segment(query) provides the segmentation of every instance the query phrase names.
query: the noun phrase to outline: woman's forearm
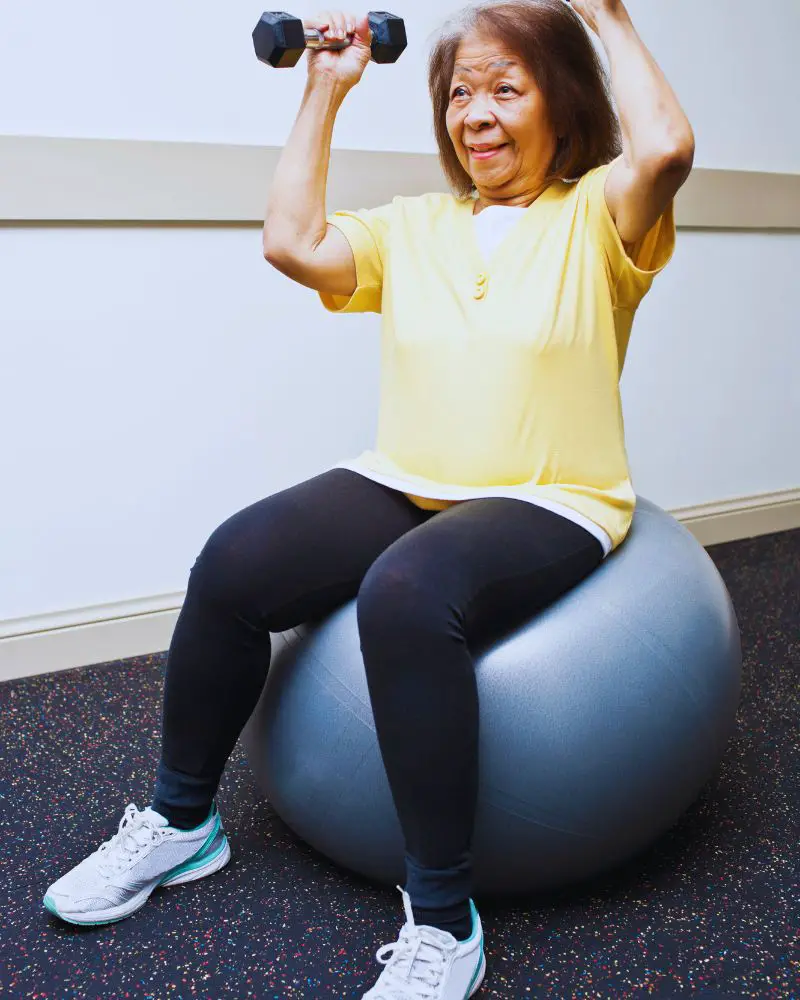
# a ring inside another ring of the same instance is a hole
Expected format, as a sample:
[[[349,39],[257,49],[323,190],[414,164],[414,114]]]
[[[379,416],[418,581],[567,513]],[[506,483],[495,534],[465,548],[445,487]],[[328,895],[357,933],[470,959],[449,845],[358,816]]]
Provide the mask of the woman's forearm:
[[[694,138],[692,128],[670,84],[639,36],[623,4],[619,3],[598,11],[596,18],[596,30],[609,59],[613,94],[617,105],[622,128],[624,158],[630,167],[639,167],[691,160],[694,152]]]
[[[322,240],[326,231],[326,189],[332,138],[336,116],[348,90],[335,80],[309,79],[298,114],[287,142],[283,149],[271,184],[263,231],[263,254],[311,251]]]

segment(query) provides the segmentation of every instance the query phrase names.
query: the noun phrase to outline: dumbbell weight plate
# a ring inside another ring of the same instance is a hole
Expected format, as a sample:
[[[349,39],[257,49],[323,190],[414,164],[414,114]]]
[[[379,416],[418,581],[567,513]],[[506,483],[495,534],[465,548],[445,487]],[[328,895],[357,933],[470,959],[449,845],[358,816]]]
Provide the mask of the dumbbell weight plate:
[[[386,64],[396,62],[407,46],[407,38],[404,19],[385,11],[372,11],[367,14],[372,35],[371,47],[372,59],[375,63]]]
[[[290,68],[297,64],[306,49],[305,30],[301,20],[290,14],[278,11],[269,11],[263,13],[252,34],[255,52],[259,60],[275,68]]]

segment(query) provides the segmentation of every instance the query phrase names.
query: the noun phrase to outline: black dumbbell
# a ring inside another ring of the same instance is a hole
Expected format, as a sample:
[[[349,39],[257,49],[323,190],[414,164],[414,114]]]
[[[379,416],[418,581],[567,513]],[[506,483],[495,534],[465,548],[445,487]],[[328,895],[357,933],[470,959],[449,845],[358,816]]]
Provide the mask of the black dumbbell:
[[[305,29],[301,19],[283,12],[274,11],[263,13],[253,32],[254,49],[259,60],[276,68],[289,68],[296,65],[306,48],[319,49],[342,49],[351,44],[349,38],[341,41],[325,40],[323,33],[313,29]],[[385,11],[373,11],[368,13],[369,26],[372,34],[371,59],[377,63],[393,63],[398,59],[407,46],[406,30],[403,19]]]

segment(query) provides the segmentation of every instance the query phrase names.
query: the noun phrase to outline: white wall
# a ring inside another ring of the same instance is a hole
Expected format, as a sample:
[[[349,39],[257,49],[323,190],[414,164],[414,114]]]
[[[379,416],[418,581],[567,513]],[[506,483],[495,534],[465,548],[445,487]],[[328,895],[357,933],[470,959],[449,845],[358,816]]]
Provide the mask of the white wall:
[[[293,71],[275,71],[262,66],[253,55],[251,33],[264,5],[235,0],[220,3],[207,0],[140,0],[135,6],[110,4],[105,0],[46,0],[34,3],[7,3],[3,3],[0,39],[0,92],[14,98],[0,102],[0,134],[114,137],[280,145],[285,141],[295,115],[305,76],[304,61]],[[697,166],[791,172],[800,171],[800,139],[797,128],[800,87],[797,58],[800,41],[800,1],[790,0],[629,0],[628,6],[641,33],[676,88],[697,131]],[[397,65],[369,66],[362,85],[351,94],[340,116],[335,141],[340,147],[388,150],[433,151],[424,65],[430,36],[445,15],[462,5],[456,0],[404,0],[393,9],[406,20],[410,44]],[[301,17],[330,5],[302,0],[289,6]]]
[[[0,227],[0,422],[4,473],[0,495],[0,620],[183,590],[193,558],[214,526],[241,507],[316,473],[371,444],[377,404],[377,317],[331,317],[323,311],[314,294],[289,282],[261,260],[258,230],[245,228],[61,227]],[[636,490],[668,508],[794,487],[800,482],[800,455],[791,431],[800,425],[795,373],[800,369],[797,323],[800,234],[682,232],[676,257],[640,310],[622,383],[628,442]],[[15,96],[0,105],[0,132],[260,143],[283,142],[295,111],[304,71],[270,72],[254,60],[249,34],[260,10],[243,3],[141,3],[134,8],[79,0],[65,4],[5,5],[0,40],[0,92]],[[795,57],[800,45],[800,3],[790,0],[746,4],[741,0],[631,0],[643,34],[675,81],[698,133],[701,165],[800,172],[800,140],[789,115],[800,97]],[[370,67],[368,83],[353,94],[336,135],[340,147],[431,150],[422,42],[449,3],[405,4],[412,44],[396,67]]]

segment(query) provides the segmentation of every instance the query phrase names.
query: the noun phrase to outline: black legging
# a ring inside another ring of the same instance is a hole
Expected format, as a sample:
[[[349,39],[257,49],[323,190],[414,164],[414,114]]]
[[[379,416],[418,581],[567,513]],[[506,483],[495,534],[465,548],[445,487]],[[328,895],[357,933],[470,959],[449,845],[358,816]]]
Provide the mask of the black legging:
[[[527,621],[532,614],[575,585],[601,563],[604,551],[594,535],[558,514],[516,499],[490,498],[466,501],[439,513],[420,510],[402,494],[348,470],[333,469],[251,505],[228,519],[212,533],[191,571],[186,598],[173,635],[167,663],[163,720],[163,751],[153,803],[162,813],[194,814],[200,823],[209,812],[226,762],[261,693],[271,656],[270,632],[280,632],[326,614],[358,594],[357,617],[368,684],[380,748],[406,843],[407,889],[417,906],[450,906],[469,898],[472,836],[478,777],[478,695],[470,644],[486,642]]]

